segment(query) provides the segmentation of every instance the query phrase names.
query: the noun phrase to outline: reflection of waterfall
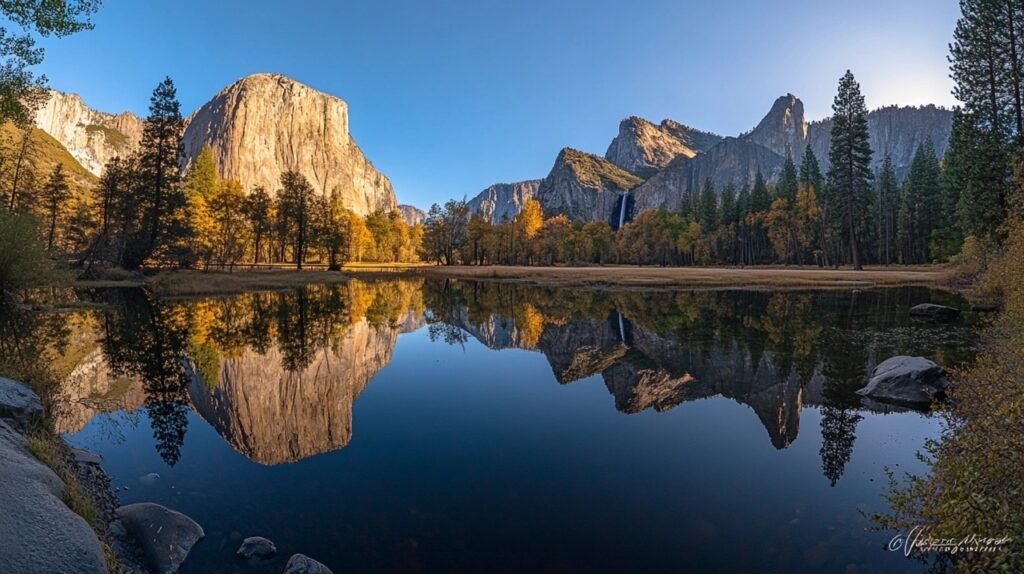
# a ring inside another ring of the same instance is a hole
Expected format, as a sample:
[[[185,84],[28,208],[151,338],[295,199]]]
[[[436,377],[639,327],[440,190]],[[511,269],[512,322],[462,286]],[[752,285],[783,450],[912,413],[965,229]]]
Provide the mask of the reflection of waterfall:
[[[628,191],[620,195],[620,209],[618,225],[618,229],[622,228],[625,222],[626,212],[626,207],[628,196]],[[621,316],[620,319],[621,322]]]
[[[626,343],[624,323],[622,314],[616,310],[616,313],[618,320],[620,339],[621,342]]]

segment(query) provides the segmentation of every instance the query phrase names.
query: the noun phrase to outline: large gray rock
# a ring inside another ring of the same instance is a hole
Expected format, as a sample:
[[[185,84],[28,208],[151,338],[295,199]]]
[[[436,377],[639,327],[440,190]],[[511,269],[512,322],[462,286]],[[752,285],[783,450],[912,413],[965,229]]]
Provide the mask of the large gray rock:
[[[83,518],[71,511],[63,502],[64,483],[53,472],[28,452],[24,438],[9,425],[0,420],[0,571],[11,574],[62,573],[102,573],[106,571],[104,554],[98,538]]]
[[[123,506],[117,509],[116,513],[128,535],[134,540],[143,553],[146,561],[152,570],[160,574],[171,574],[178,571],[194,545],[205,536],[202,527],[187,516],[155,503],[137,503]]]
[[[331,570],[326,566],[319,562],[302,554],[294,554],[289,559],[285,567],[285,574],[333,574]]]
[[[20,431],[24,431],[32,419],[42,415],[42,408],[39,396],[22,383],[9,379],[0,377],[0,419],[6,420],[11,426]]]
[[[933,397],[946,389],[948,385],[947,374],[945,370],[934,362],[922,357],[896,356],[882,362],[875,368],[867,385],[857,391],[857,394],[877,400],[918,405],[926,405],[931,403]]]
[[[958,317],[960,313],[960,309],[942,305],[930,303],[924,303],[913,306],[910,310],[910,316],[921,317],[938,321],[945,321],[954,319]]]
[[[277,553],[276,545],[270,540],[264,537],[258,536],[245,538],[242,544],[236,552],[237,557],[248,560],[252,558],[263,559],[267,559],[272,557]]]

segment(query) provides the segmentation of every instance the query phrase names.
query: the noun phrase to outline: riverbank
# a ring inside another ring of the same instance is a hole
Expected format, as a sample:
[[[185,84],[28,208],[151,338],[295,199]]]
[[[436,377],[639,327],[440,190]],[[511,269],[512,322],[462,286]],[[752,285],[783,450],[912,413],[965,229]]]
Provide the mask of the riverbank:
[[[182,297],[224,294],[252,291],[290,289],[309,284],[333,284],[353,279],[408,278],[421,277],[523,283],[536,285],[593,288],[662,288],[677,289],[710,288],[776,289],[809,288],[848,288],[882,286],[952,286],[955,270],[949,266],[869,267],[859,272],[849,268],[825,269],[814,267],[771,266],[755,267],[660,267],[618,266],[555,267],[505,266],[445,266],[402,264],[379,264],[375,265],[347,265],[340,271],[300,270],[285,268],[226,271],[205,271],[182,269],[160,270],[127,280],[77,282],[76,287],[94,288],[147,286],[163,297]]]

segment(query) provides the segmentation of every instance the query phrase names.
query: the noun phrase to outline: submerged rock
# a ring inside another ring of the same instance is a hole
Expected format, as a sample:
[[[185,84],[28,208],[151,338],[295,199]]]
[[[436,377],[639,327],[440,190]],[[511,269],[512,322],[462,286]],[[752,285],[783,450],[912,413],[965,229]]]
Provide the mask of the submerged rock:
[[[928,318],[932,320],[943,321],[951,320],[956,318],[960,315],[960,310],[956,308],[932,303],[924,303],[913,306],[909,311],[911,316]]]
[[[144,485],[151,486],[157,483],[160,479],[160,475],[156,473],[149,473],[140,477],[139,478],[139,482]]]
[[[331,570],[326,566],[319,562],[302,554],[297,553],[290,557],[285,567],[285,574],[333,574]]]
[[[42,414],[42,407],[38,395],[22,383],[6,378],[0,377],[0,419],[5,420],[16,430],[23,431],[27,428],[29,422]]]
[[[116,512],[126,532],[142,551],[147,563],[153,571],[162,574],[171,574],[178,571],[194,545],[205,536],[202,527],[186,515],[154,503],[138,503],[119,507]]]
[[[930,404],[933,398],[948,387],[947,372],[934,362],[922,357],[896,356],[882,362],[875,368],[867,385],[857,391],[859,395],[882,401],[922,405]]]
[[[102,464],[102,457],[98,454],[89,450],[75,447],[69,447],[70,454],[73,460],[76,464],[80,464],[98,466]]]
[[[11,574],[52,572],[69,573],[105,573],[106,569],[104,554],[98,538],[83,518],[70,510],[63,502],[65,485],[55,473],[28,452],[24,438],[7,423],[0,420],[0,542],[0,571]]]
[[[277,550],[275,545],[271,540],[258,536],[245,538],[242,544],[236,552],[237,557],[248,560],[252,558],[263,559],[268,559],[275,555]]]

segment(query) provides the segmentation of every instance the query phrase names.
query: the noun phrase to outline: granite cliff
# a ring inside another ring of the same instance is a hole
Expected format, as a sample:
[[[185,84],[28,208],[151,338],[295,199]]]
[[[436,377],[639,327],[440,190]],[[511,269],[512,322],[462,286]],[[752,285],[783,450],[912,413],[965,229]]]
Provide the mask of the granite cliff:
[[[494,223],[499,223],[504,220],[514,218],[521,210],[525,202],[535,196],[542,180],[537,179],[511,183],[500,183],[489,186],[474,197],[468,203],[471,213],[481,215]]]
[[[277,191],[281,173],[289,169],[302,173],[318,193],[341,193],[344,206],[363,216],[379,209],[392,210],[398,207],[390,180],[372,165],[349,134],[348,105],[342,99],[316,90],[280,74],[254,74],[238,80],[222,90],[188,117],[184,134],[185,170],[189,167],[203,145],[209,144],[214,152],[220,176],[240,181],[245,189],[262,186],[273,195]],[[36,125],[63,145],[78,162],[94,175],[99,175],[106,162],[115,156],[128,154],[136,148],[142,136],[143,121],[132,113],[110,114],[96,111],[86,106],[78,95],[52,91],[48,101],[36,114]]]
[[[559,154],[552,168],[537,190],[536,195],[546,217],[563,214],[573,221],[587,221],[608,219],[620,200],[620,195],[643,182],[641,178],[622,169],[604,158],[565,147]]]
[[[239,180],[246,190],[260,185],[272,194],[278,189],[281,172],[293,169],[304,175],[316,191],[323,194],[341,193],[345,207],[362,216],[377,210],[392,210],[398,207],[390,181],[369,162],[349,133],[348,106],[344,100],[313,89],[280,74],[254,74],[238,80],[222,90],[189,116],[184,136],[186,169],[205,144],[212,148],[221,177]]]
[[[99,176],[105,163],[115,156],[123,156],[132,152],[141,140],[143,128],[143,120],[129,112],[113,114],[96,111],[88,107],[77,94],[49,90],[49,98],[36,112],[35,124],[63,145],[74,158],[91,173]]]
[[[644,178],[649,177],[678,157],[683,156],[691,158],[717,144],[722,138],[714,134],[699,131],[669,119],[665,119],[657,125],[643,118],[632,116],[620,121],[618,133],[609,146],[605,155],[606,159],[621,168]]]

